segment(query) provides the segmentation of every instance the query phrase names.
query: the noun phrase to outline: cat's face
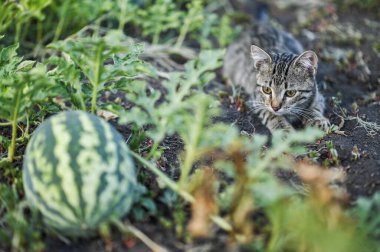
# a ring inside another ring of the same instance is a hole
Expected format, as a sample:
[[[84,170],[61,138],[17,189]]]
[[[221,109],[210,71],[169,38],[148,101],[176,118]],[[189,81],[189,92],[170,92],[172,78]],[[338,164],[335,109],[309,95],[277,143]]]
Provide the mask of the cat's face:
[[[271,56],[261,49],[253,45],[251,49],[254,66],[256,70],[256,82],[255,99],[252,106],[257,109],[266,109],[277,115],[293,115],[298,116],[310,114],[306,110],[312,101],[316,91],[315,82],[315,77],[317,66],[317,57],[315,53],[311,51],[307,51],[298,56],[297,55],[284,53],[278,54],[274,54]]]

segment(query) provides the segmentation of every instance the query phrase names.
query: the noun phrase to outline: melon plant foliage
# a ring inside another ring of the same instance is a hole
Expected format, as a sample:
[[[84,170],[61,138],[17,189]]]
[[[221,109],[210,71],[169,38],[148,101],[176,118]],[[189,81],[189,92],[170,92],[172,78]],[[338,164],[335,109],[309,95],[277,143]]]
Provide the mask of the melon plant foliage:
[[[12,135],[11,142],[8,153],[8,160],[13,161],[15,154],[16,145],[17,127],[18,122],[30,116],[32,107],[38,103],[54,95],[56,87],[54,81],[48,77],[46,65],[29,60],[25,60],[17,55],[18,44],[17,44],[16,44],[0,49],[0,105],[0,119],[2,119],[4,125],[12,125]]]
[[[27,147],[23,168],[23,179],[27,199],[32,206],[36,208],[42,213],[44,221],[47,225],[63,234],[74,236],[84,236],[97,229],[99,225],[114,217],[118,218],[124,216],[130,208],[132,201],[134,188],[136,183],[134,165],[129,156],[129,151],[120,134],[106,122],[96,116],[83,112],[62,112],[46,120],[35,132]]]
[[[68,59],[64,59],[56,57],[49,60],[50,64],[55,67],[51,74],[58,79],[64,88],[67,90],[73,104],[80,104],[76,107],[80,109],[86,110],[86,105],[91,103],[91,112],[95,112],[99,103],[98,98],[105,89],[114,89],[120,79],[133,79],[139,74],[145,73],[154,76],[154,69],[137,57],[143,52],[143,46],[139,44],[126,45],[121,42],[128,39],[118,32],[109,32],[106,36],[99,38],[80,37],[75,39],[53,43],[49,45],[50,48],[66,54]],[[89,85],[81,85],[77,82],[85,83],[88,79]],[[125,89],[125,84],[123,87],[119,86],[116,88],[119,90]],[[82,80],[78,73],[79,69],[83,75]],[[75,97],[72,93],[76,94]]]

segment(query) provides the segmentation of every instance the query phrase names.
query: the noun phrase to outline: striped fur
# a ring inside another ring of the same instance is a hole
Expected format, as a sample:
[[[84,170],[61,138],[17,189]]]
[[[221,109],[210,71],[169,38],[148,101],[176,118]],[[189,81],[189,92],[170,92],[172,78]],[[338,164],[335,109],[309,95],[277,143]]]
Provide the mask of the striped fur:
[[[272,131],[279,129],[292,130],[295,122],[300,121],[305,126],[316,126],[326,131],[329,129],[329,121],[323,116],[324,106],[324,98],[319,92],[317,87],[315,78],[318,60],[316,54],[311,51],[302,52],[303,49],[299,42],[289,34],[264,25],[260,25],[254,27],[250,33],[245,34],[236,42],[228,47],[224,61],[223,74],[232,84],[242,86],[252,97],[251,105],[253,110],[258,114],[264,124]]]
[[[50,118],[38,127],[28,145],[23,166],[23,178],[26,196],[30,204],[38,209],[42,214],[47,225],[67,235],[78,236],[87,235],[89,231],[94,231],[102,221],[107,221],[111,216],[120,217],[128,211],[132,202],[132,193],[136,182],[134,166],[129,156],[129,150],[119,133],[106,122],[95,116],[82,112],[64,112]]]

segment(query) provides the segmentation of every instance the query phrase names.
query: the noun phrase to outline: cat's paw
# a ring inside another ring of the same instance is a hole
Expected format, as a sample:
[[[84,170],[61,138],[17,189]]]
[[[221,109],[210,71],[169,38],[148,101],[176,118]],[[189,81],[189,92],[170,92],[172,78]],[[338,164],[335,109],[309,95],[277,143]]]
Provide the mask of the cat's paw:
[[[286,127],[274,128],[276,129],[270,128],[269,129],[272,135],[277,132],[281,134],[281,138],[284,140],[288,137],[289,133],[294,132],[295,130],[292,126],[288,125],[284,126]]]
[[[294,127],[290,124],[286,122],[282,122],[284,123],[278,123],[274,125],[268,125],[268,128],[272,134],[276,131],[280,131],[285,133],[286,134],[290,133],[290,132],[294,131]]]
[[[288,134],[294,131],[295,129],[291,126],[285,126],[287,127],[283,127],[281,130],[284,132],[286,133],[284,134]]]
[[[322,130],[327,133],[330,131],[330,123],[328,119],[324,117],[319,117],[308,121],[307,124],[307,126],[311,126],[316,127]]]

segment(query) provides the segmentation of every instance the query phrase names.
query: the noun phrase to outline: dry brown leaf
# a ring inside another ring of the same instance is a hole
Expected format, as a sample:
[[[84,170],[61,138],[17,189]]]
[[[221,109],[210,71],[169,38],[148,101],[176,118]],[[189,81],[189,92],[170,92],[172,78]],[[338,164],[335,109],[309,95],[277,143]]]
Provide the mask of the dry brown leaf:
[[[187,228],[192,237],[208,237],[211,233],[212,222],[210,216],[217,214],[218,208],[215,197],[216,193],[216,189],[215,184],[216,180],[216,176],[213,169],[206,167],[206,168],[197,170],[192,179],[190,183],[190,192],[194,195],[195,200],[192,204],[192,216]]]
[[[118,118],[119,116],[109,111],[105,110],[98,110],[97,113],[98,116],[103,118],[107,121],[108,121]]]
[[[345,174],[341,168],[333,168],[327,169],[314,165],[310,164],[306,161],[302,161],[297,164],[297,172],[302,180],[310,187],[312,196],[322,204],[324,205],[331,204],[337,202],[346,202],[348,196],[346,191],[342,184],[345,178]]]

